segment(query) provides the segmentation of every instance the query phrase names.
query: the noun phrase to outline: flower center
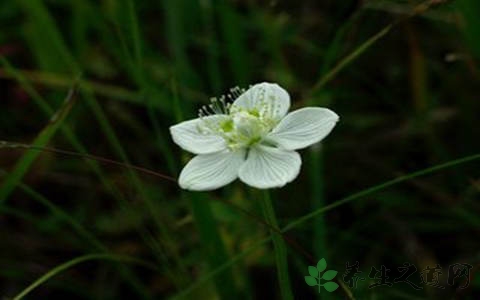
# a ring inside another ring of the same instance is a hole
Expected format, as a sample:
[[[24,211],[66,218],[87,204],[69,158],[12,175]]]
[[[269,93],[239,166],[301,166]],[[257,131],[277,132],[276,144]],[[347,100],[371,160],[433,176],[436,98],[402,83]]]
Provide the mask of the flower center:
[[[266,135],[275,127],[277,121],[269,118],[263,112],[263,101],[259,100],[258,107],[251,109],[247,109],[230,103],[244,91],[237,89],[233,89],[231,95],[223,96],[218,100],[213,98],[210,105],[203,107],[199,112],[199,116],[203,121],[200,128],[200,132],[205,132],[217,134],[223,137],[226,141],[229,149],[233,151],[250,147],[255,144],[261,142]],[[212,119],[207,117],[216,115],[220,119]]]
[[[228,144],[231,149],[242,148],[248,147],[261,141],[262,139],[271,129],[268,125],[259,115],[252,112],[241,109],[229,115],[231,116],[232,130],[227,134],[227,138]]]

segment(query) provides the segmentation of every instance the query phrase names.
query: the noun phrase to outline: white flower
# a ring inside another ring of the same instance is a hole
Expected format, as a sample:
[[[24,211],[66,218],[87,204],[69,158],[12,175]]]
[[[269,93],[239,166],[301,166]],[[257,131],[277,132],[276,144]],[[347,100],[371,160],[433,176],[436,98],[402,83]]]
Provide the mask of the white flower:
[[[183,169],[179,178],[179,185],[185,189],[197,191],[214,190],[230,183],[238,177],[245,183],[251,186],[262,189],[281,187],[295,179],[299,173],[301,164],[301,157],[295,150],[302,149],[320,141],[328,135],[339,119],[338,115],[329,109],[316,107],[306,107],[287,114],[290,106],[290,95],[277,84],[261,83],[255,85],[246,91],[234,89],[229,97],[234,103],[227,103],[226,98],[214,99],[210,105],[201,109],[199,113],[199,118],[183,122],[171,127],[170,131],[174,142],[185,150],[197,154]]]

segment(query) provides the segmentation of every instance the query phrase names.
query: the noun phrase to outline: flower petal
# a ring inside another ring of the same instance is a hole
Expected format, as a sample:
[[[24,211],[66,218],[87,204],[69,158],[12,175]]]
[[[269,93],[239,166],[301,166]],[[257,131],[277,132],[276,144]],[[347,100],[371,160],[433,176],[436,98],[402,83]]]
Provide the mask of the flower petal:
[[[245,183],[249,185],[260,189],[264,189],[277,187],[281,187],[295,179],[299,174],[301,163],[300,155],[294,151],[287,151],[276,148],[258,145],[252,148],[251,148],[246,161],[241,167],[239,173],[239,178]]]
[[[282,88],[277,84],[269,83],[264,82],[253,86],[237,98],[232,105],[233,108],[240,107],[245,109],[251,112],[254,111],[258,112],[262,117],[278,121],[287,114],[290,106],[290,97],[287,91]]]
[[[199,118],[179,123],[179,124],[170,127],[170,132],[175,143],[185,150],[195,154],[203,154],[217,152],[226,149],[227,145],[225,140],[213,130],[208,127],[217,127],[220,122],[229,118],[225,115],[214,115],[212,116],[208,116],[201,119]],[[207,122],[210,126],[205,126]]]
[[[195,191],[203,191],[214,190],[230,183],[236,179],[238,175],[238,171],[240,167],[245,161],[245,151],[243,150],[231,152],[233,151],[224,150],[224,151],[214,153],[198,155],[188,162],[182,171],[179,178],[179,185],[184,189]]]
[[[266,141],[271,142],[287,150],[295,150],[304,148],[320,141],[328,135],[334,127],[339,119],[338,115],[329,109],[317,107],[307,107],[289,113],[266,137]]]

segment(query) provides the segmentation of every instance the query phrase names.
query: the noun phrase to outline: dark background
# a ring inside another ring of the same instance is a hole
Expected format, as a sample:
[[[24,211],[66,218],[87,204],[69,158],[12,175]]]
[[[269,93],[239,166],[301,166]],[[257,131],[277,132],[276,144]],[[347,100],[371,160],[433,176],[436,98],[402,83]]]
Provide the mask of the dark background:
[[[309,266],[326,257],[329,268],[339,271],[337,282],[341,281],[346,262],[359,262],[364,280],[353,290],[344,285],[332,294],[322,293],[323,298],[390,299],[477,299],[480,293],[479,259],[479,162],[474,160],[412,177],[412,172],[478,153],[480,143],[478,126],[480,85],[480,3],[476,0],[438,1],[226,1],[208,0],[118,1],[6,0],[0,2],[0,140],[29,144],[91,154],[131,164],[176,177],[189,156],[172,143],[168,129],[172,124],[196,117],[196,110],[214,96],[220,96],[236,86],[244,87],[262,81],[276,82],[289,91],[293,107],[322,106],[332,109],[342,118],[330,136],[321,144],[302,151],[303,167],[297,181],[271,193],[281,227],[327,205],[326,211],[288,231],[290,275],[296,299],[316,298],[317,290],[303,282]],[[14,297],[40,276],[65,262],[91,253],[102,254],[65,270],[30,292],[30,299],[68,298],[73,299],[166,298],[182,295],[186,299],[212,299],[217,296],[246,299],[281,298],[275,272],[274,254],[270,243],[256,244],[268,235],[268,229],[259,220],[258,192],[238,182],[218,191],[207,193],[182,192],[174,182],[123,167],[39,149],[30,151],[1,144],[0,155],[0,296]],[[405,261],[419,269],[410,279],[419,285],[421,270],[440,264],[443,270],[439,283],[447,289],[427,288],[417,291],[404,282],[389,287],[367,288],[376,281],[367,277],[371,267],[385,265],[392,270],[390,282]],[[472,264],[470,287],[462,289],[447,284],[448,266],[455,263]],[[343,203],[344,198],[405,174],[405,180]],[[76,91],[70,107],[62,107],[63,100],[74,86]],[[57,109],[65,113],[64,119],[49,121]]]

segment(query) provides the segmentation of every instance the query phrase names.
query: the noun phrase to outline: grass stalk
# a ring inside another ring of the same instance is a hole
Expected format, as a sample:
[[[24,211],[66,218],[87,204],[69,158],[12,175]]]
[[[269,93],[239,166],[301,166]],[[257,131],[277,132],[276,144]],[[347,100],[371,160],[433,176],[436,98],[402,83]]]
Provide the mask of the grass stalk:
[[[286,232],[293,229],[319,215],[338,207],[353,201],[358,200],[386,189],[398,184],[405,182],[412,179],[434,173],[464,164],[480,160],[480,153],[453,160],[404,175],[360,191],[337,201],[333,203],[301,217],[297,218],[297,220],[291,222],[280,230]],[[256,242],[249,248],[237,254],[230,259],[207,274],[175,297],[173,299],[184,299],[196,289],[210,280],[214,279],[226,269],[232,266],[253,252],[266,244],[273,239],[273,235],[269,237]]]
[[[208,263],[211,269],[217,269],[230,259],[221,236],[217,222],[214,218],[210,203],[207,199],[199,194],[192,194],[190,196],[190,205],[200,237],[206,253]],[[239,293],[237,293],[233,276],[230,270],[226,269],[221,272],[222,276],[215,277],[215,285],[218,293],[221,299],[232,299],[239,298]]]
[[[97,253],[95,254],[90,254],[78,257],[68,261],[54,268],[40,277],[14,297],[13,296],[13,300],[18,300],[22,299],[32,292],[32,291],[40,286],[53,277],[81,263],[94,260],[120,261],[125,262],[137,264],[151,269],[150,264],[138,259],[126,256],[114,255],[102,253]]]
[[[288,256],[286,244],[282,236],[278,233],[271,231],[272,238],[274,247],[278,278],[281,294],[282,299],[287,300],[293,299],[293,294],[291,288],[289,275],[288,270]],[[264,191],[263,196],[261,200],[261,206],[263,213],[265,219],[267,223],[276,228],[279,228],[278,223],[273,206],[270,194],[268,190]]]
[[[323,157],[321,148],[315,146],[310,152],[310,171],[311,197],[312,211],[326,205],[325,201],[324,188],[323,163]],[[323,215],[315,217],[313,229],[314,231],[313,245],[315,256],[319,258],[324,258],[329,262],[326,244],[327,229],[325,225],[325,220]]]
[[[14,190],[18,183],[24,177],[40,153],[33,151],[27,151],[17,162],[10,176],[9,175],[0,187],[0,204],[6,203],[6,201]],[[72,89],[66,97],[63,103],[56,113],[51,118],[49,122],[37,136],[32,143],[35,146],[43,147],[43,146],[47,145],[57,132],[61,125],[65,120],[70,112],[74,102],[73,100],[74,96],[74,90]]]

